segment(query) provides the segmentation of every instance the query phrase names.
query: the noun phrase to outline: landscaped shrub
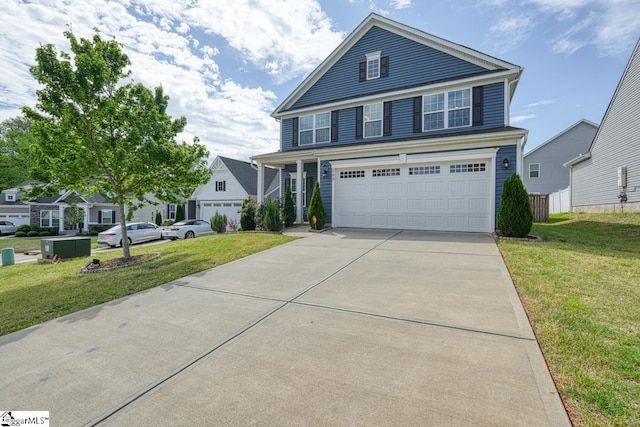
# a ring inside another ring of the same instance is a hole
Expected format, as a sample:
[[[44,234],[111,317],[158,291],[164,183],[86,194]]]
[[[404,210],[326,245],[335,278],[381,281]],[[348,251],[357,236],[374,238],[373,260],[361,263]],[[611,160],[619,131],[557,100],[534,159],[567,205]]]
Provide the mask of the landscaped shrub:
[[[168,219],[164,221],[163,221],[161,225],[164,226],[168,226],[174,224],[176,221]]]
[[[24,232],[25,234],[31,231],[31,226],[27,224],[22,224],[16,227],[16,236],[18,232]]]
[[[227,216],[222,214],[220,214],[216,209],[216,211],[213,217],[211,217],[210,222],[211,228],[218,233],[223,233],[226,231],[227,223]]]
[[[162,216],[160,211],[156,211],[155,218],[155,224],[159,226],[163,225],[162,224]]]
[[[16,237],[26,237],[27,235],[27,233],[23,231],[16,231],[15,236]]]
[[[38,233],[39,236],[52,236],[52,233],[51,232],[47,230],[44,230]]]
[[[29,232],[30,231],[34,231],[38,232],[42,231],[41,227],[40,227],[36,225],[32,225],[31,224]]]
[[[235,232],[237,231],[239,226],[239,222],[237,220],[233,219],[229,219],[228,222],[228,228]]]
[[[274,200],[270,197],[261,205],[264,207],[263,222],[263,228],[268,231],[278,231],[282,230],[282,221],[280,213],[280,206],[278,200]]]
[[[319,182],[316,180],[312,194],[307,215],[310,227],[314,229],[323,229],[325,225],[326,219],[326,212],[324,207],[320,190]]]
[[[290,227],[294,223],[296,219],[296,215],[292,193],[290,186],[286,188],[285,194],[285,198],[283,212],[283,221],[285,227]]]
[[[240,212],[240,225],[242,230],[245,231],[256,230],[256,203],[255,199],[251,198],[246,198],[243,202]]]
[[[178,205],[176,210],[176,214],[175,219],[176,222],[181,221],[185,219],[184,208],[182,205]]]
[[[265,207],[264,203],[262,204],[261,204],[256,207],[255,216],[255,229],[258,230],[266,230],[264,223]]]
[[[39,236],[39,232],[37,231],[29,231],[27,234],[28,237],[35,237]]]
[[[510,237],[526,237],[531,230],[533,222],[533,214],[528,194],[519,176],[515,173],[504,181],[503,186],[500,205],[498,212],[497,227],[502,235]]]
[[[104,231],[112,227],[114,225],[93,225],[90,228],[90,232],[88,233],[92,236],[97,236],[99,233]]]

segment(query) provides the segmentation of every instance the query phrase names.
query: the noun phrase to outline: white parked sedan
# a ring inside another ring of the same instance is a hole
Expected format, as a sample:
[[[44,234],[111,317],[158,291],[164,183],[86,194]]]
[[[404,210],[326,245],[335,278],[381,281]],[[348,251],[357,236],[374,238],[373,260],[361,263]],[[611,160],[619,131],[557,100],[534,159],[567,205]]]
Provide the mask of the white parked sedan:
[[[9,221],[3,221],[5,220],[1,221],[0,222],[0,235],[11,234],[15,234],[16,230],[16,225]]]
[[[161,228],[155,224],[147,222],[141,222],[139,223],[132,223],[126,225],[128,242],[132,244],[161,239],[162,237],[162,232]],[[121,226],[118,225],[98,234],[98,238],[97,243],[109,245],[111,247],[122,246],[122,239]]]
[[[209,222],[202,220],[185,220],[183,221],[179,221],[172,225],[163,227],[162,232],[162,238],[173,240],[178,239],[187,239],[214,233]]]

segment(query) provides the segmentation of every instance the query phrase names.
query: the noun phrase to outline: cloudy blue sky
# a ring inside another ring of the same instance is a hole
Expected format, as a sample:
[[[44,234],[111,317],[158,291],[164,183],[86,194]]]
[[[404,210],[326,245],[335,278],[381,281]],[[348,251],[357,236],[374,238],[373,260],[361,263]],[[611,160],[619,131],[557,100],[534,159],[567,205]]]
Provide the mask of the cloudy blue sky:
[[[511,106],[512,125],[530,129],[528,151],[583,118],[599,124],[640,33],[640,0],[388,0],[3,0],[0,15],[0,121],[19,115],[21,106],[35,104],[36,82],[29,73],[37,46],[52,42],[62,50],[70,50],[62,34],[69,23],[78,37],[89,37],[93,27],[122,43],[131,60],[133,78],[149,87],[162,85],[171,98],[169,112],[174,116],[187,116],[188,125],[181,139],[190,141],[195,134],[207,145],[213,157],[218,154],[243,159],[278,149],[278,124],[269,114],[369,13],[374,12],[427,32],[522,66],[525,70]]]

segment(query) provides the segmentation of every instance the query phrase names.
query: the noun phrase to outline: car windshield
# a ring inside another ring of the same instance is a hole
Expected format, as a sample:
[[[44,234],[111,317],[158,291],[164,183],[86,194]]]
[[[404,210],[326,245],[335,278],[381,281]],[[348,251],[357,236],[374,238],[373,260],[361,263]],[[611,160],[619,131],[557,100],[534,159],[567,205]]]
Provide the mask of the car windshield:
[[[189,225],[193,224],[193,221],[180,221],[175,223],[172,225],[177,226]]]

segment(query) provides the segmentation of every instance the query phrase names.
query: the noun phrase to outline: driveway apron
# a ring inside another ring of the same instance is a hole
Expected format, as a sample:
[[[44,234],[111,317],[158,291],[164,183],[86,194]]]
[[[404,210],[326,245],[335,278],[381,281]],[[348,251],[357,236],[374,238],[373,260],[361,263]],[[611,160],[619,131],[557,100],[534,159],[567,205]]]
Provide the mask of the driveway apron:
[[[157,425],[175,422],[208,425],[486,425],[559,426],[570,424],[495,242],[487,234],[378,230],[335,229],[322,233],[291,232],[301,239],[134,295],[0,337],[0,410],[50,410],[51,425]]]

